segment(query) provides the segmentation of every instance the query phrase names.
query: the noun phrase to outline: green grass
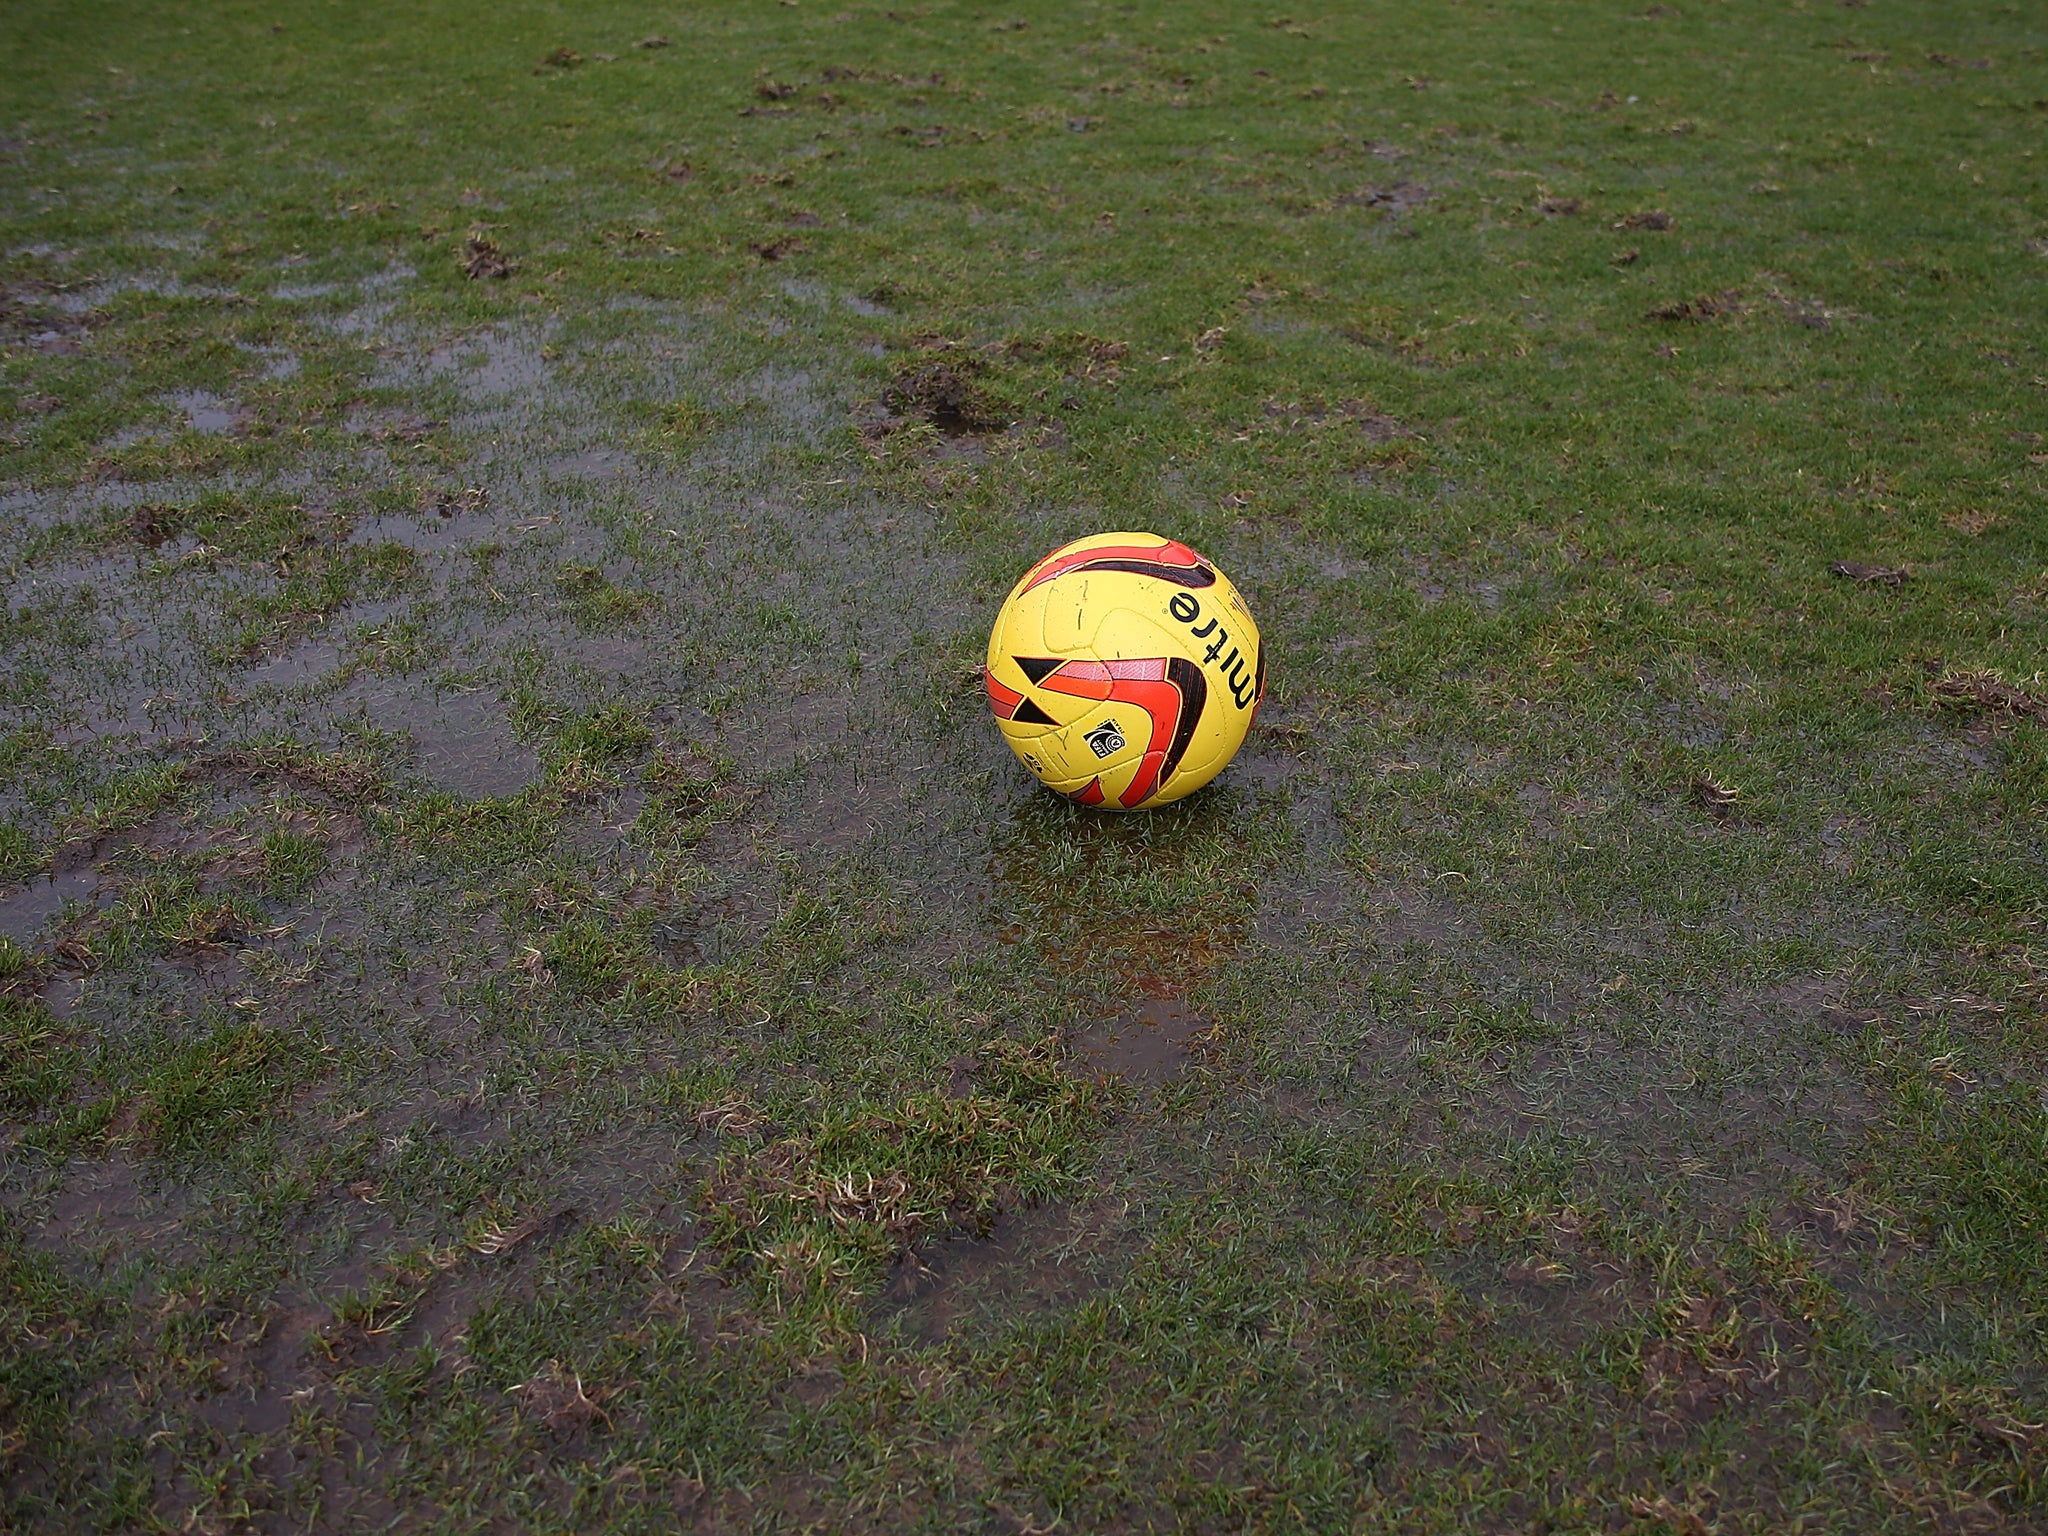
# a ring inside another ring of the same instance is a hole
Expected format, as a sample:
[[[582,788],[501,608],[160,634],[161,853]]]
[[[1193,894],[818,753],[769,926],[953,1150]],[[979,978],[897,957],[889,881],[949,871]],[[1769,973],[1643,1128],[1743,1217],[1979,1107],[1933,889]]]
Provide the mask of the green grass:
[[[1994,1531],[2048,1522],[2048,1066],[2048,193],[2048,28],[2028,6],[1919,0],[1417,3],[1289,15],[1206,3],[836,10],[826,4],[357,6],[17,5],[0,32],[0,1116],[0,1523],[26,1530],[637,1530]],[[993,608],[1023,565],[1066,537],[1152,527],[1212,553],[1260,615],[1272,690],[1240,764],[1189,802],[1131,821],[1083,814],[1033,788],[994,738],[975,673]],[[1166,1074],[1095,1078],[1095,1042],[1142,1003],[1172,1001],[1203,1026]]]

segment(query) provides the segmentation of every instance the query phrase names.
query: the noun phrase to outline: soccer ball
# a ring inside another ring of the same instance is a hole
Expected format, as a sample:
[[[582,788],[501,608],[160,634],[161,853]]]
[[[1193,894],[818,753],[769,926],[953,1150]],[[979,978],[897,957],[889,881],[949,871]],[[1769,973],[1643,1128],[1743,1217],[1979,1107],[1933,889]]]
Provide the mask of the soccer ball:
[[[1019,759],[1045,784],[1083,805],[1123,811],[1155,807],[1180,799],[1208,782],[1232,760],[1250,728],[1264,690],[1265,662],[1257,626],[1239,593],[1212,563],[1184,544],[1146,533],[1105,533],[1069,542],[1031,567],[1008,594],[991,632],[984,673],[986,691],[1003,736]]]

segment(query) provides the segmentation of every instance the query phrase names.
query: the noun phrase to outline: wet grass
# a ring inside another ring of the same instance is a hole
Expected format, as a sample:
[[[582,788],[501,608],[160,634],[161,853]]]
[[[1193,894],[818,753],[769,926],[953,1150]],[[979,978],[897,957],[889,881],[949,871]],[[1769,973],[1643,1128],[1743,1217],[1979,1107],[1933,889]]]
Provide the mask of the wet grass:
[[[2026,7],[1915,3],[1459,4],[1284,17],[1209,5],[841,10],[802,6],[16,6],[0,39],[0,1103],[0,1518],[21,1529],[1701,1531],[2036,1530],[2047,1518],[2048,939],[2048,350],[2048,32]],[[1272,650],[1272,694],[1246,754],[1210,791],[1142,820],[1090,817],[1033,789],[993,736],[975,674],[993,604],[1031,557],[1101,526],[1157,528],[1213,553],[1252,600]]]

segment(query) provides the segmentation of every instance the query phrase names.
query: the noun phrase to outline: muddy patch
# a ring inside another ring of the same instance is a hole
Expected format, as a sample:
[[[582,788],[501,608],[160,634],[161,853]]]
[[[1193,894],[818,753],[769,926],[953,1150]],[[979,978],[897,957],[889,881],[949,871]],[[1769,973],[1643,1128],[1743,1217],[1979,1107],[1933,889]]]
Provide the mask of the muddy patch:
[[[1550,1333],[1561,1333],[1576,1340],[1623,1324],[1642,1299],[1626,1266],[1609,1255],[1532,1256],[1505,1266],[1477,1266],[1454,1277],[1466,1295]]]
[[[1461,948],[1480,936],[1468,922],[1465,913],[1449,899],[1428,891],[1406,886],[1378,890],[1369,897],[1369,930],[1381,945],[1391,948],[1414,946],[1428,950]]]
[[[837,746],[844,746],[853,734],[855,702],[849,693],[802,694],[787,700],[784,708],[736,719],[724,734],[723,744],[736,755],[758,764],[764,772],[799,770]]]
[[[229,1434],[271,1434],[289,1427],[294,1405],[313,1396],[314,1384],[305,1359],[328,1315],[323,1309],[302,1305],[281,1305],[269,1313],[254,1340],[237,1340],[221,1370],[229,1385],[197,1406],[198,1416],[212,1427]]]
[[[1069,1042],[1069,1059],[1082,1074],[1116,1076],[1132,1082],[1157,1083],[1174,1079],[1195,1062],[1215,1023],[1179,998],[1144,998],[1077,1032]]]
[[[1000,1323],[1079,1304],[1105,1285],[1088,1248],[1095,1235],[1079,1216],[1037,1211],[1003,1216],[987,1238],[962,1237],[932,1244],[898,1259],[882,1301],[883,1316],[908,1340],[929,1344],[941,1343],[978,1322]]]
[[[881,436],[910,422],[923,422],[948,437],[1001,432],[1009,425],[1009,416],[980,383],[980,359],[966,358],[951,362],[933,362],[900,370],[881,397],[884,417],[870,429]]]
[[[1276,943],[1300,943],[1316,933],[1323,942],[1319,947],[1345,942],[1356,922],[1359,906],[1358,881],[1342,872],[1318,869],[1271,878],[1262,886],[1257,924],[1262,937]]]
[[[183,1213],[173,1202],[146,1189],[141,1169],[123,1157],[100,1162],[78,1162],[66,1171],[51,1203],[48,1217],[35,1227],[31,1240],[34,1246],[51,1253],[92,1255],[102,1262],[121,1257],[147,1253],[158,1264],[169,1264],[190,1253],[190,1245],[183,1235]]]
[[[895,785],[858,777],[848,783],[826,778],[807,783],[803,797],[783,820],[783,836],[792,846],[818,852],[841,852],[858,846],[872,838],[880,827],[903,816],[902,796]]]

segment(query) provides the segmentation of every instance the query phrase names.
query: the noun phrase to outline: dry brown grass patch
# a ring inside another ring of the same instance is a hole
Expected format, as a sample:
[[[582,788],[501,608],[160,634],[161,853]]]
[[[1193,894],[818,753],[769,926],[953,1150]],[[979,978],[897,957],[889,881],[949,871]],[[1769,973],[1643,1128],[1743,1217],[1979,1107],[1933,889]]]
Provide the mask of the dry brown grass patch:
[[[551,1358],[527,1380],[508,1390],[558,1439],[568,1439],[586,1432],[599,1421],[609,1428],[612,1421],[601,1403],[615,1392],[609,1388],[592,1395],[580,1375]]]
[[[1939,704],[1969,711],[2004,715],[2048,723],[2048,695],[2006,681],[1997,672],[1985,669],[1950,672],[1933,684],[1933,694]]]

